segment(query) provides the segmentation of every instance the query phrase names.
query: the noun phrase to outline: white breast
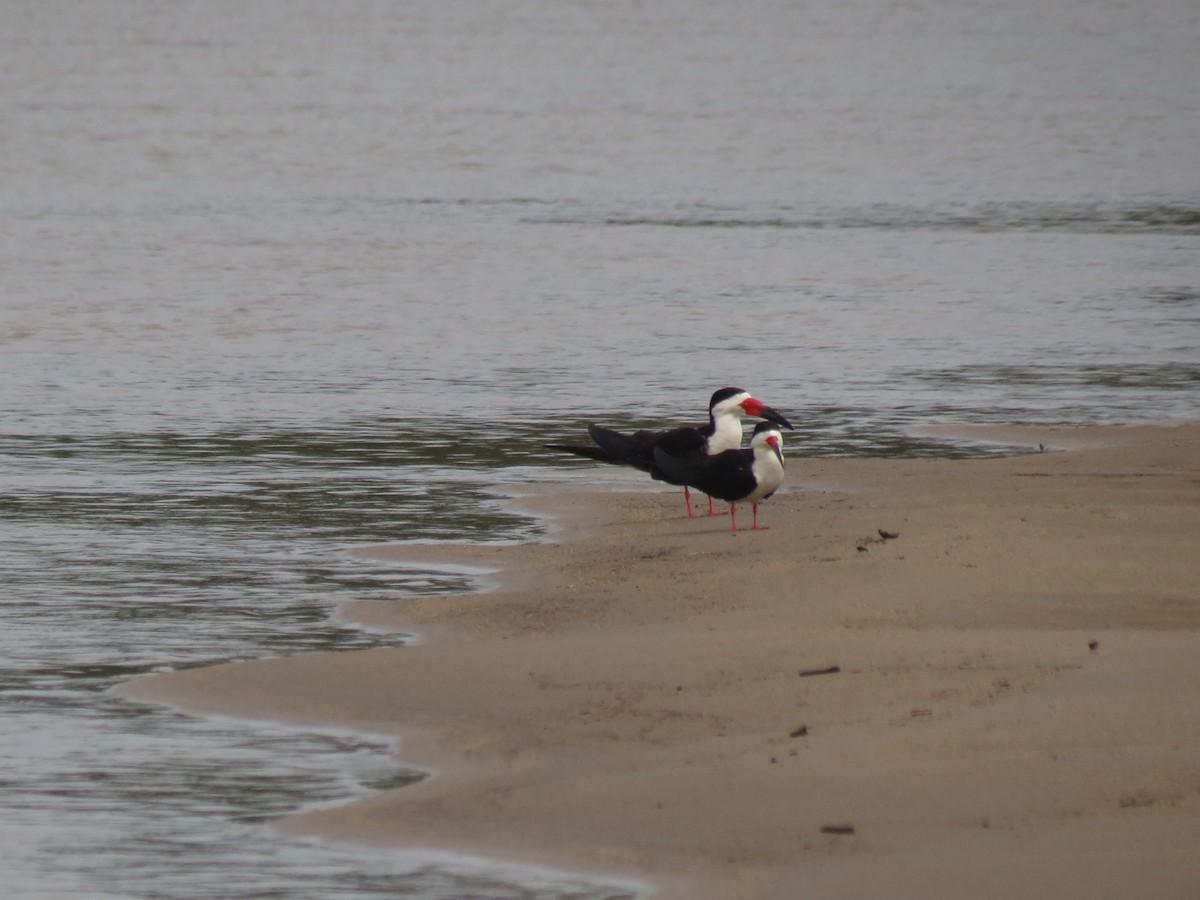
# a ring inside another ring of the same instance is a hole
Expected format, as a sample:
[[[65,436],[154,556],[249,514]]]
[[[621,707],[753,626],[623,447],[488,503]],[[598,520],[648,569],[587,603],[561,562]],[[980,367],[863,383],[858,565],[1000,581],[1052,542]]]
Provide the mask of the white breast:
[[[707,440],[707,451],[709,455],[715,455],[729,449],[736,449],[741,446],[743,431],[741,420],[734,416],[724,415],[716,418],[716,426],[714,432]]]

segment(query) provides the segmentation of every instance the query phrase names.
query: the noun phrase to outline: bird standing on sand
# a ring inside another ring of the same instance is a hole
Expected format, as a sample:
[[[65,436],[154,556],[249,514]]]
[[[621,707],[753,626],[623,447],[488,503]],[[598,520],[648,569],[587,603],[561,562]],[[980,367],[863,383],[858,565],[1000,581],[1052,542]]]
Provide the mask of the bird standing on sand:
[[[741,388],[727,387],[716,391],[710,399],[708,424],[704,426],[684,426],[662,431],[640,430],[630,434],[625,434],[593,424],[588,425],[588,433],[597,446],[545,445],[548,449],[566,452],[603,462],[631,466],[647,472],[655,479],[684,486],[688,517],[694,516],[687,483],[663,471],[656,458],[656,451],[661,450],[673,460],[685,463],[695,462],[702,463],[709,458],[740,447],[742,436],[742,420],[747,417],[764,419],[790,429],[794,428],[787,419]],[[712,515],[712,500],[710,495],[709,508]]]
[[[679,458],[672,456],[659,446],[654,452],[657,467],[673,482],[687,485],[730,503],[732,530],[736,532],[736,504],[740,502],[752,503],[753,515],[752,530],[761,530],[757,520],[757,503],[772,496],[782,483],[784,474],[781,431],[768,421],[756,425],[749,448],[728,450],[707,458]]]

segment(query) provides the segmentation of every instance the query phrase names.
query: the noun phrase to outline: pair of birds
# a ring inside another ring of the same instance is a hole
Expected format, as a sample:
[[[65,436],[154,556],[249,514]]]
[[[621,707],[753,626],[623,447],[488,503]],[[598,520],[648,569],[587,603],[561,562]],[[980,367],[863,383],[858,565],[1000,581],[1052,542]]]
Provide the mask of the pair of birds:
[[[760,529],[757,519],[758,502],[771,496],[783,481],[784,469],[781,427],[794,428],[787,419],[741,388],[727,387],[714,392],[709,403],[709,423],[704,426],[685,426],[663,431],[642,430],[627,435],[592,423],[587,430],[596,447],[552,444],[545,447],[603,462],[631,466],[647,472],[657,480],[684,487],[688,517],[694,516],[689,488],[695,488],[709,496],[709,515],[713,515],[713,497],[730,502],[732,530],[737,531],[736,504],[750,502],[753,510],[753,529]],[[764,419],[755,428],[749,448],[741,449],[742,421],[746,417]]]

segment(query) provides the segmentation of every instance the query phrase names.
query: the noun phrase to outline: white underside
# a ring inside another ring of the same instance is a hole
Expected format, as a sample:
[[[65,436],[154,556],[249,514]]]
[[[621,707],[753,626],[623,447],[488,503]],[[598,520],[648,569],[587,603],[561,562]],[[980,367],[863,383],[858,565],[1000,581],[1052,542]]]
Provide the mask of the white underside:
[[[784,468],[779,456],[770,447],[766,447],[761,450],[756,450],[755,458],[752,469],[758,485],[753,492],[744,498],[742,502],[755,503],[773,494],[780,486],[784,477]]]

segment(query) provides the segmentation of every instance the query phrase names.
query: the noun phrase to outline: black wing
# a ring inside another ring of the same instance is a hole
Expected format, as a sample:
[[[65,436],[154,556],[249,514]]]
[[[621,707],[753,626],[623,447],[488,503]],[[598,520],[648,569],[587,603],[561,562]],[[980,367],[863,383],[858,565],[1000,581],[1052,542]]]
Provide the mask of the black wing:
[[[701,429],[693,427],[680,427],[659,434],[654,446],[673,457],[686,459],[693,457],[705,458],[707,454],[707,437]]]
[[[652,472],[657,468],[654,456],[655,449],[661,447],[673,456],[686,457],[694,453],[704,454],[705,438],[699,430],[689,427],[682,427],[666,431],[640,430],[628,435],[592,423],[588,427],[588,432],[594,442],[604,451],[630,465]]]
[[[752,468],[754,459],[753,451],[745,449],[731,449],[711,457],[682,458],[669,455],[659,447],[655,452],[656,465],[668,481],[678,484],[685,484],[718,499],[735,502],[750,494],[757,484]]]
[[[684,459],[694,457],[705,458],[706,438],[700,428],[682,427],[666,431],[639,430],[631,434],[624,434],[593,423],[588,426],[588,434],[596,444],[595,448],[558,444],[544,445],[549,449],[569,453],[607,463],[628,465],[648,473],[656,479],[675,484],[684,483],[662,471],[655,459],[656,448],[666,448],[671,458]]]
[[[638,430],[629,436],[591,423],[588,427],[589,434],[603,452],[625,464],[635,467],[650,474],[655,479],[679,485],[684,483],[662,470],[656,459],[656,451],[670,447],[669,455],[674,458],[687,459],[695,456],[705,458],[706,438],[701,430],[691,427],[681,427],[665,431]]]

